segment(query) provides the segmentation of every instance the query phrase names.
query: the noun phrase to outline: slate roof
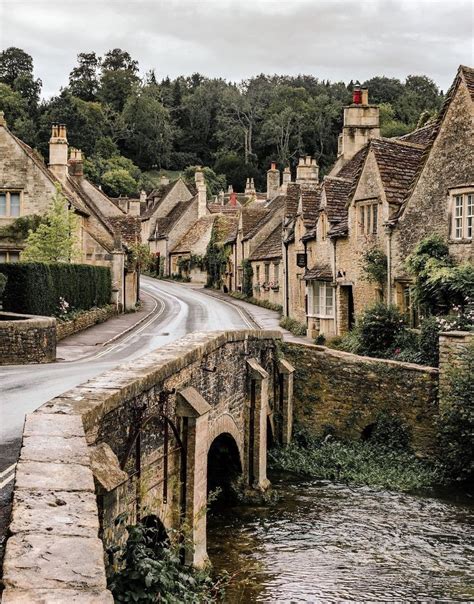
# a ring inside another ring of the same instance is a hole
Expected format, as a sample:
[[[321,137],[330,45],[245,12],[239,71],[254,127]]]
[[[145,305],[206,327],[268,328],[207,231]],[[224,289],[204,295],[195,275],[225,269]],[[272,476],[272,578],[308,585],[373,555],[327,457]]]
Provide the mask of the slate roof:
[[[373,139],[369,144],[371,148],[374,152],[387,200],[391,204],[399,205],[403,203],[408,194],[421,166],[424,155],[424,147],[419,146],[411,143],[406,143],[393,139]]]
[[[284,214],[285,218],[292,218],[296,215],[298,207],[299,202],[299,198],[301,189],[299,184],[293,183],[288,183],[287,188],[285,207],[285,211]]]
[[[195,200],[196,196],[189,200],[177,202],[166,216],[157,218],[153,234],[150,236],[149,240],[156,240],[167,236],[178,221]]]
[[[249,257],[250,260],[260,260],[278,258],[282,258],[282,227],[280,223],[272,232],[252,253]]]
[[[254,207],[250,206],[243,208],[241,213],[242,221],[242,234],[243,238],[247,238],[248,234],[253,231],[256,226],[269,212],[269,210],[263,207]]]
[[[333,276],[332,271],[329,265],[325,264],[315,264],[311,269],[307,270],[304,276],[304,280],[312,280],[333,281]]]
[[[467,66],[461,65],[459,69],[465,81],[472,99],[474,102],[474,69]]]
[[[355,181],[359,176],[366,158],[368,150],[368,146],[366,144],[362,149],[357,152],[338,172],[335,176]]]
[[[147,197],[147,204],[141,208],[141,218],[144,220],[150,218],[156,209],[176,184],[178,180],[170,182],[166,185],[163,185],[153,190]]]
[[[412,132],[394,139],[392,140],[397,140],[414,143],[419,145],[426,146],[430,144],[433,140],[436,133],[436,123],[437,122],[433,121],[420,128],[417,129]]]
[[[228,214],[218,214],[214,223],[214,228],[216,232],[217,241],[221,243],[229,243],[235,240],[237,236],[239,219],[237,215],[233,216]]]
[[[323,184],[326,201],[326,205],[325,209],[330,223],[339,222],[347,216],[347,203],[354,184],[353,180],[344,179],[337,177],[325,177]]]
[[[240,205],[235,206],[229,205],[231,204],[223,205],[216,203],[208,203],[207,205],[208,209],[211,214],[216,214],[221,213],[233,215],[238,215],[240,207]]]
[[[141,242],[141,227],[140,220],[138,216],[125,215],[123,216],[109,217],[108,219],[114,229],[115,230],[119,231],[122,237],[122,241],[126,244],[131,245]]]
[[[314,185],[310,187],[305,187],[301,190],[302,206],[303,220],[305,225],[313,225],[316,219],[319,211],[321,198],[321,185]]]
[[[196,221],[176,245],[170,253],[193,253],[196,251],[196,247],[200,242],[201,239],[206,236],[211,234],[213,224],[216,218],[216,215],[208,215],[200,218]]]
[[[254,224],[253,228],[248,231],[246,235],[243,236],[243,240],[248,239],[256,235],[260,229],[274,217],[278,212],[282,212],[285,205],[285,195],[279,195],[272,199],[269,203],[265,204],[266,213],[262,212],[262,216],[260,220]]]

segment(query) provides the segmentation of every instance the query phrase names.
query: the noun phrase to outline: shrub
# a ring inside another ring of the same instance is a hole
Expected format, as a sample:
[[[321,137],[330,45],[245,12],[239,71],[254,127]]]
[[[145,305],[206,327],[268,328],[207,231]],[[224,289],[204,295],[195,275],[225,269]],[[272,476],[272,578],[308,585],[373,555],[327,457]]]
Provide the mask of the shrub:
[[[364,251],[361,260],[361,266],[363,274],[368,281],[372,283],[374,282],[378,284],[381,288],[383,290],[386,284],[388,271],[388,263],[386,254],[375,246]]]
[[[474,343],[471,343],[461,356],[458,363],[448,370],[446,383],[443,390],[444,405],[442,406],[438,420],[438,429],[441,457],[441,462],[450,476],[458,480],[471,480],[474,476]]]
[[[261,307],[281,313],[283,309],[281,305],[273,303],[269,301],[264,299],[260,299],[253,297],[246,297],[243,293],[239,292],[229,292],[229,295],[234,298],[256,305]]]
[[[5,274],[1,273],[0,274],[0,301],[1,301],[6,285],[7,281],[7,277]]]
[[[393,347],[397,336],[404,328],[404,320],[398,309],[394,306],[388,306],[382,303],[378,303],[366,310],[361,317],[356,329],[358,340],[358,353],[370,356],[384,358]]]
[[[294,319],[290,317],[283,317],[280,321],[280,326],[283,328],[288,330],[296,336],[305,336],[307,332],[307,328],[305,324],[301,323]]]
[[[253,278],[253,271],[251,263],[247,258],[242,261],[242,292],[246,297],[251,298],[253,294],[253,288],[252,284]]]
[[[4,309],[12,312],[50,316],[59,314],[60,297],[67,301],[71,310],[86,310],[95,306],[103,306],[109,303],[111,298],[111,277],[109,268],[89,265],[59,263],[55,264],[39,263],[21,263],[0,264],[0,271],[8,277],[7,285],[4,294]]]

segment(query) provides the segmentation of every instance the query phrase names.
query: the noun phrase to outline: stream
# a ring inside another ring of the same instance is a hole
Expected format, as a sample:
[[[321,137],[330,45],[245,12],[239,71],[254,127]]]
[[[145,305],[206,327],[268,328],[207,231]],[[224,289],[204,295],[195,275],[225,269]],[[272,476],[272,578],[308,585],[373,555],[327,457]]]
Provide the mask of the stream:
[[[474,602],[473,560],[474,556],[473,529],[474,512],[472,501],[466,495],[450,496],[421,496],[300,478],[280,474],[269,477],[280,500],[266,507],[234,507],[216,512],[208,517],[208,554],[217,571],[226,571],[233,577],[224,601],[230,604],[260,602],[274,603],[319,602],[427,602],[431,603]]]

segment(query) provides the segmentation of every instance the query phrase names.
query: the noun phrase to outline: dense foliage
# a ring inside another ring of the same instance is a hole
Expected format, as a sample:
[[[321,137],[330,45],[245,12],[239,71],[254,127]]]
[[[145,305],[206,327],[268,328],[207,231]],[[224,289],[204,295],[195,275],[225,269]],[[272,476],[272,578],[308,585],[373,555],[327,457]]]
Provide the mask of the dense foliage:
[[[446,382],[444,386],[443,398],[444,404],[440,411],[438,423],[441,457],[442,463],[451,477],[460,480],[472,480],[474,476],[474,345],[472,342],[460,357],[457,364],[448,369]]]
[[[56,193],[46,213],[34,231],[31,228],[25,242],[25,247],[22,253],[22,260],[33,262],[70,262],[80,257],[78,234],[80,220],[74,210],[68,208],[67,202],[58,185]]]
[[[115,602],[129,602],[175,604],[196,603],[208,604],[218,601],[222,595],[223,581],[214,581],[208,570],[196,570],[181,563],[180,556],[179,538],[172,542],[162,539],[161,531],[154,526],[141,523],[127,527],[128,538],[119,560],[118,569],[109,580],[109,587],[113,594]]]
[[[351,484],[379,487],[401,491],[407,491],[434,486],[444,481],[443,472],[435,465],[417,458],[407,445],[407,433],[402,423],[394,417],[383,414],[378,420],[369,440],[350,441],[338,440],[329,434],[322,438],[318,438],[303,431],[296,432],[294,440],[289,446],[273,449],[269,455],[269,463],[271,468],[327,480],[334,480]]]
[[[237,83],[197,74],[158,81],[153,71],[140,75],[138,62],[122,49],[109,50],[102,58],[94,52],[81,52],[69,75],[69,81],[56,96],[40,102],[41,81],[33,76],[33,58],[19,48],[9,48],[0,54],[0,105],[13,132],[47,157],[51,121],[67,124],[69,141],[86,154],[89,177],[111,194],[130,194],[132,189],[154,186],[153,179],[143,172],[158,169],[180,171],[189,166],[204,165],[212,167],[217,175],[225,175],[236,190],[243,190],[246,177],[254,177],[258,188],[263,188],[265,173],[271,160],[277,161],[280,167],[295,166],[300,155],[310,154],[318,159],[323,175],[336,157],[338,136],[342,125],[342,107],[350,102],[353,83],[323,81],[311,75],[290,76],[262,74]],[[381,103],[381,126],[383,136],[393,136],[403,134],[426,120],[441,106],[442,94],[433,81],[424,76],[408,76],[404,82],[387,77],[375,77],[363,83],[369,88],[371,102]],[[104,170],[102,163],[111,159],[127,158],[132,165]],[[121,170],[128,171],[129,179],[122,172],[109,174]]]
[[[253,269],[250,260],[246,259],[242,259],[242,294],[248,298],[252,297],[253,293]]]
[[[0,302],[1,302],[5,288],[6,288],[7,278],[6,274],[0,273]]]
[[[288,330],[296,336],[305,336],[307,331],[307,326],[292,318],[285,315],[280,321],[280,326],[284,329]]]
[[[376,247],[372,247],[365,250],[362,255],[361,262],[361,266],[363,275],[369,282],[378,284],[382,291],[385,289],[388,271],[387,257],[385,253]]]
[[[89,265],[62,263],[53,264],[43,263],[30,263],[22,262],[0,264],[0,272],[6,275],[8,279],[3,298],[3,308],[7,311],[21,313],[51,316],[58,316],[64,313],[65,302],[69,310],[86,310],[90,308],[104,306],[110,302],[111,296],[111,277],[109,268]]]

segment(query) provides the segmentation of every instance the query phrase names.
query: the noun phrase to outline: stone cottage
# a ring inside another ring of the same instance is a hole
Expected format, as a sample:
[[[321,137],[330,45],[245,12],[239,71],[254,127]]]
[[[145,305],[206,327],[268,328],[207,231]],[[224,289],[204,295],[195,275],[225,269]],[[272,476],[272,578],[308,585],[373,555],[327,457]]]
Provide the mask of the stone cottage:
[[[14,230],[15,219],[34,215],[41,216],[45,214],[59,185],[68,205],[80,218],[79,239],[82,263],[110,266],[112,275],[113,287],[113,300],[121,309],[134,308],[138,298],[138,276],[135,267],[128,260],[130,246],[140,240],[138,209],[134,207],[129,214],[119,207],[84,177],[82,155],[79,150],[69,149],[66,126],[61,124],[53,124],[49,148],[49,162],[47,167],[36,152],[11,133],[2,114],[0,114],[0,226],[9,226]],[[7,234],[0,238],[0,261],[19,261],[25,241]]]

